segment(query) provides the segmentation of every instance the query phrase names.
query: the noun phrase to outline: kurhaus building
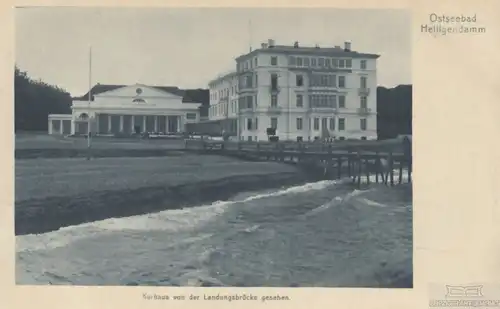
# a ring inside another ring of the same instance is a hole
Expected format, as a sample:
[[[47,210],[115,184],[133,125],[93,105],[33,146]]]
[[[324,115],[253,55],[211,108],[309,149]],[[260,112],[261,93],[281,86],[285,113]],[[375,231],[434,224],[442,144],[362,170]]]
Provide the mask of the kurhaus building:
[[[313,140],[327,137],[341,139],[377,139],[376,95],[377,79],[377,61],[379,55],[352,51],[350,42],[345,42],[343,47],[301,47],[298,42],[291,46],[277,45],[272,39],[259,48],[236,58],[236,71],[218,78],[210,83],[210,106],[209,119],[215,122],[224,119],[235,119],[237,128],[233,132],[242,140],[267,140],[266,128],[275,128],[280,140]]]
[[[73,98],[71,109],[73,114],[63,115],[49,115],[49,134],[87,134],[89,122],[94,134],[101,135],[126,134],[150,132],[165,133],[175,133],[185,131],[185,124],[199,121],[204,115],[208,106],[208,90],[200,89],[183,90],[176,87],[152,86],[137,84],[128,86],[124,85],[107,85],[97,84],[90,91],[91,99],[89,103],[89,92],[81,97]]]

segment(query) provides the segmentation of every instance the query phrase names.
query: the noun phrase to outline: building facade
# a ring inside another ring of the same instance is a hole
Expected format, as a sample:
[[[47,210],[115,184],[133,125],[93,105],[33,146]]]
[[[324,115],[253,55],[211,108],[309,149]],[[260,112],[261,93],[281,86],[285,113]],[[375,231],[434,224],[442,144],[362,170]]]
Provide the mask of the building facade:
[[[210,104],[208,114],[211,121],[219,122],[221,125],[221,129],[233,136],[237,136],[238,134],[238,87],[238,76],[236,72],[230,72],[219,77],[209,82]]]
[[[49,115],[49,134],[55,134],[74,135],[87,134],[89,123],[92,134],[101,135],[130,134],[136,133],[153,132],[166,134],[184,132],[186,124],[197,122],[200,118],[200,110],[206,100],[208,104],[208,91],[200,89],[192,90],[182,90],[176,87],[170,87],[150,86],[138,84],[128,86],[124,85],[104,85],[98,84],[90,90],[91,99],[89,103],[89,93],[81,97],[72,99],[72,115]]]
[[[280,140],[315,140],[327,137],[338,139],[377,139],[376,89],[377,85],[377,60],[380,55],[360,53],[351,50],[351,44],[347,41],[343,47],[300,47],[298,42],[291,46],[276,45],[272,39],[259,48],[236,58],[238,82],[237,91],[235,97],[238,101],[238,135],[241,140],[268,140],[267,128],[274,128]]]

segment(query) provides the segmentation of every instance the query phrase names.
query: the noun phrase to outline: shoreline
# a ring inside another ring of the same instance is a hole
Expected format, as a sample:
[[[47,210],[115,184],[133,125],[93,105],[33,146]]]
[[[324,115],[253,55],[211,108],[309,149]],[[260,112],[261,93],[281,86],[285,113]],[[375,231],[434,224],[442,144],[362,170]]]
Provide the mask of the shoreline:
[[[152,186],[129,189],[107,190],[67,196],[49,197],[19,201],[15,203],[15,235],[39,234],[54,231],[64,227],[112,218],[119,218],[158,212],[171,209],[179,209],[199,206],[229,199],[239,193],[279,188],[324,180],[318,175],[297,169],[297,172],[283,172],[267,174],[243,175],[225,177],[215,180],[205,180],[192,183],[168,186]]]

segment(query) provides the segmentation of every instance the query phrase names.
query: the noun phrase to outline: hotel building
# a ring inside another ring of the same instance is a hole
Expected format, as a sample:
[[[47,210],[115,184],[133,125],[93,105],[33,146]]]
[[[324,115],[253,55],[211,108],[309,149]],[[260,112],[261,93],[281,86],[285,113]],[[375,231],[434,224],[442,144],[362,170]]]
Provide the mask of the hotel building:
[[[377,85],[376,62],[380,55],[352,51],[350,42],[345,42],[343,47],[301,47],[297,41],[293,46],[277,45],[271,39],[259,48],[236,58],[236,74],[231,75],[231,81],[237,75],[238,81],[236,86],[230,83],[220,89],[215,87],[210,89],[214,96],[212,102],[214,107],[229,94],[231,102],[238,99],[238,135],[240,140],[268,140],[267,128],[275,128],[280,140],[314,140],[327,137],[338,139],[377,139],[377,104],[376,91]],[[215,112],[208,117],[214,120],[222,115]],[[232,93],[232,87],[236,87],[236,93]],[[226,110],[222,107],[223,116]]]

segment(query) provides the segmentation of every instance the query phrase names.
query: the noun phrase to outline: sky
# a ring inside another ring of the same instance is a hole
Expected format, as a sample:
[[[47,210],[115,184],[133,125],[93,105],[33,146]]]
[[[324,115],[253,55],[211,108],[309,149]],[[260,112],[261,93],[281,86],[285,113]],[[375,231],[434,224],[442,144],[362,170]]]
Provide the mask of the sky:
[[[303,46],[343,46],[343,41],[350,41],[352,50],[379,54],[377,78],[380,86],[390,87],[411,83],[411,12],[402,10],[332,9],[232,8],[121,8],[31,7],[16,9],[16,35],[15,56],[17,66],[31,77],[62,88],[76,97],[85,93],[89,90],[89,65],[90,45],[92,50],[92,84],[140,84],[186,88],[207,88],[210,80],[221,74],[235,69],[235,58],[249,51],[249,47],[258,48],[262,42],[272,39],[279,45],[292,45],[296,40]]]

